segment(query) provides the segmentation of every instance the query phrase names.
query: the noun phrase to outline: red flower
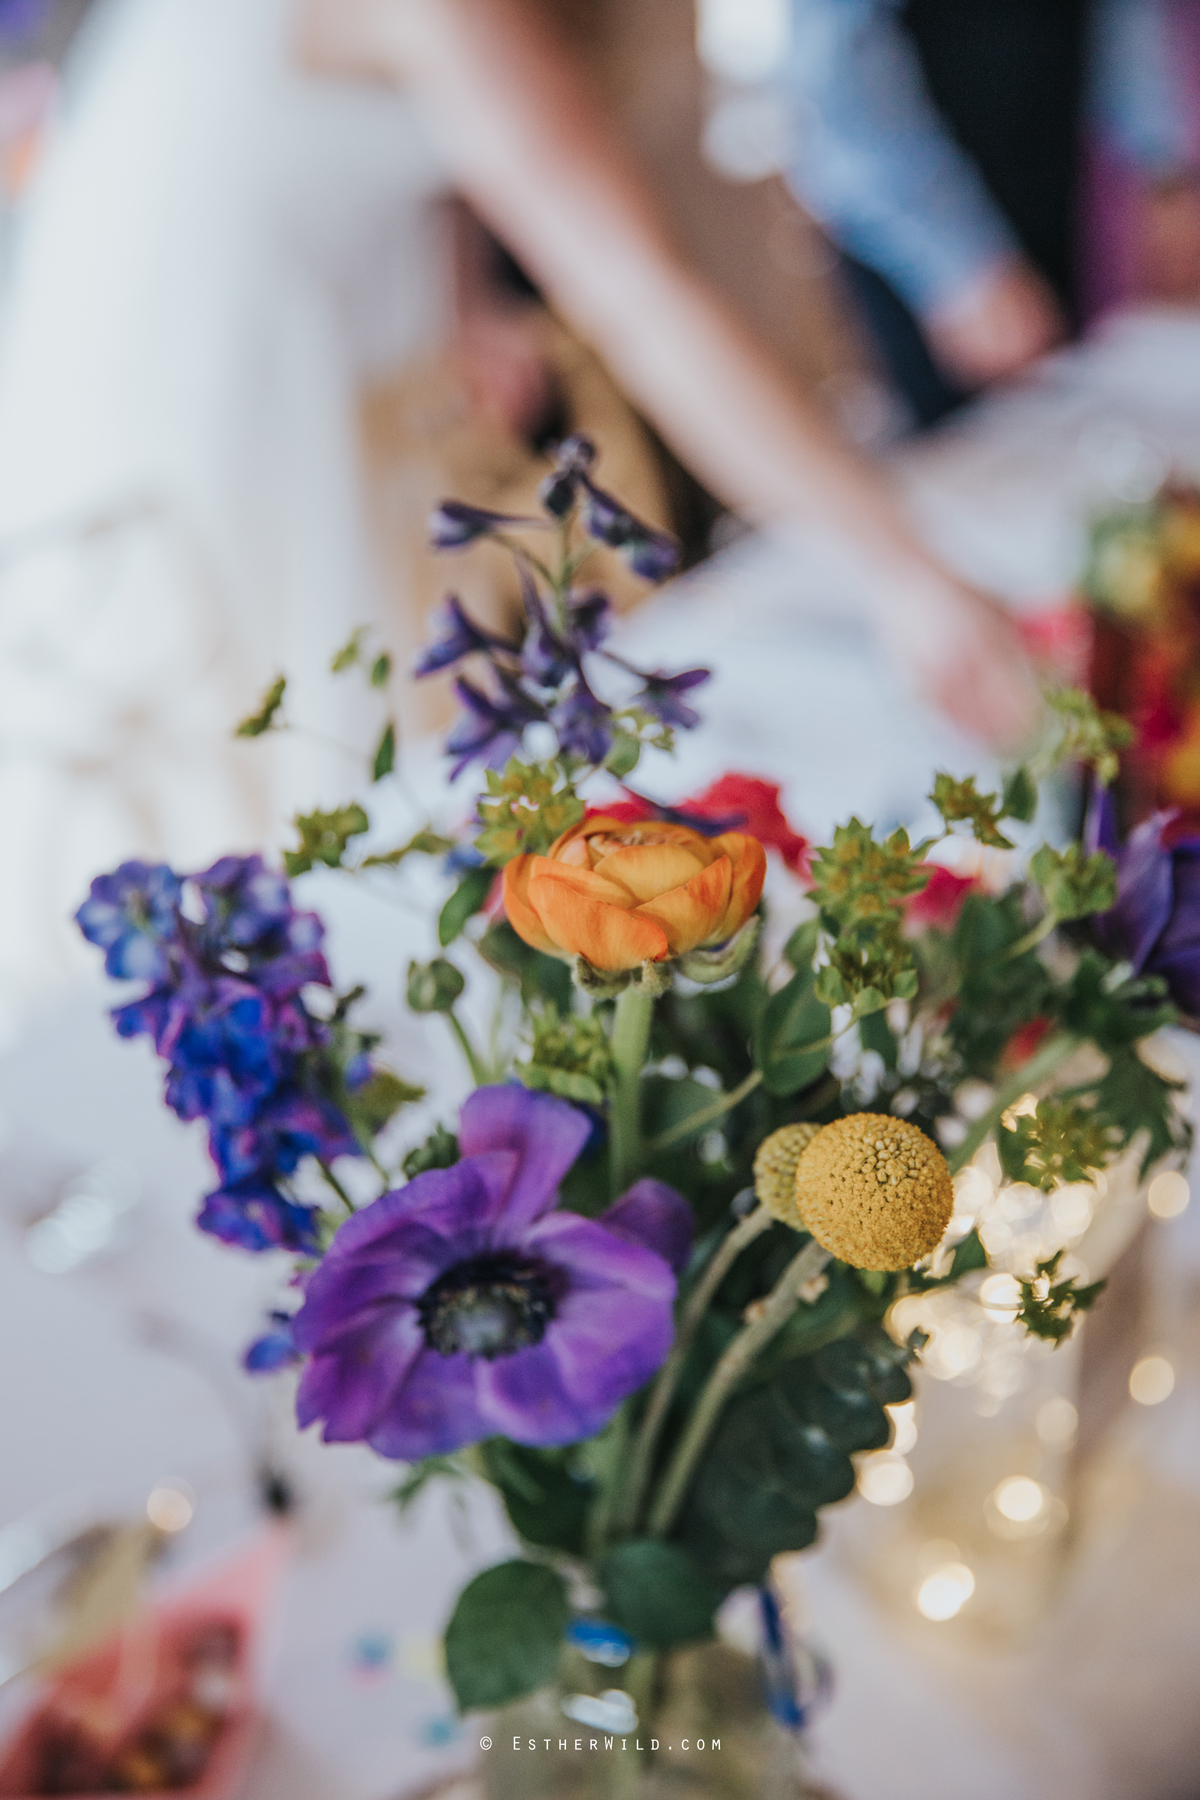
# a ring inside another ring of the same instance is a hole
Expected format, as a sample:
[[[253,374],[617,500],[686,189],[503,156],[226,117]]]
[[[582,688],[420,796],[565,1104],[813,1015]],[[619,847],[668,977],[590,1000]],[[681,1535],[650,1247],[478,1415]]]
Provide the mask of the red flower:
[[[1052,1021],[1048,1017],[1038,1016],[1017,1029],[1004,1046],[998,1061],[998,1072],[1002,1074],[1013,1074],[1020,1070],[1034,1054],[1052,1027]]]
[[[934,865],[929,879],[924,889],[909,900],[906,907],[906,922],[912,928],[920,929],[933,928],[947,932],[953,930],[967,894],[978,887],[979,883],[975,877],[962,877],[939,865]]]
[[[789,869],[804,881],[810,880],[809,841],[794,830],[779,806],[779,785],[748,775],[727,772],[699,795],[667,808],[633,794],[625,801],[588,810],[627,823],[659,818],[687,825],[699,820],[719,821],[722,830],[739,832],[757,838],[765,847],[775,849]]]

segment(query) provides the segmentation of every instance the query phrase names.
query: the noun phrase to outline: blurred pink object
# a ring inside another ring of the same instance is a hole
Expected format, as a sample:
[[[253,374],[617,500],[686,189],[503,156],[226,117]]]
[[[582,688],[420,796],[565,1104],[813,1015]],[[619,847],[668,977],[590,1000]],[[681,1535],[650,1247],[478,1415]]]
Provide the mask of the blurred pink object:
[[[1026,649],[1039,665],[1061,682],[1071,685],[1086,683],[1092,640],[1092,622],[1086,607],[1075,601],[1052,604],[1020,617],[1017,622]]]
[[[259,1736],[258,1670],[261,1629],[291,1545],[286,1528],[265,1529],[243,1552],[220,1562],[144,1609],[110,1641],[47,1682],[11,1741],[0,1749],[0,1795],[6,1800],[43,1800],[46,1795],[73,1795],[78,1800],[102,1800],[116,1792],[136,1793],[158,1800],[183,1794],[198,1800],[232,1800],[246,1776]]]

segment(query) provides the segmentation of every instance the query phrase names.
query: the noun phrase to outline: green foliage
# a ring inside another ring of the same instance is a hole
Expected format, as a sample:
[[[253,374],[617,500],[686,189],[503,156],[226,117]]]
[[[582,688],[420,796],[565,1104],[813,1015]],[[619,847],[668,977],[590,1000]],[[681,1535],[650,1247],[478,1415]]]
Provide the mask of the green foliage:
[[[1070,1335],[1077,1317],[1093,1307],[1107,1284],[1102,1280],[1085,1287],[1078,1287],[1073,1278],[1055,1282],[1054,1278],[1066,1251],[1060,1249],[1053,1257],[1037,1264],[1034,1277],[1019,1280],[1022,1301],[1017,1317],[1030,1334],[1050,1341],[1057,1346]]]
[[[383,1129],[403,1106],[414,1103],[425,1097],[425,1089],[405,1082],[391,1071],[379,1069],[364,1083],[346,1094],[345,1108],[355,1128],[371,1139]]]
[[[369,829],[368,815],[358,803],[352,803],[330,812],[315,811],[308,815],[296,815],[293,822],[300,836],[299,846],[294,850],[284,852],[283,859],[286,871],[292,877],[308,871],[317,863],[333,868],[341,867],[351,838],[366,833]]]
[[[1133,1048],[1113,1051],[1106,1075],[1095,1090],[1096,1107],[1120,1130],[1122,1147],[1127,1144],[1140,1132],[1146,1132],[1146,1145],[1140,1168],[1143,1177],[1155,1162],[1172,1150],[1191,1148],[1192,1129],[1177,1108],[1175,1096],[1185,1090],[1186,1082],[1169,1080],[1147,1065]]]
[[[526,764],[514,756],[503,771],[486,770],[486,795],[479,800],[478,813],[483,826],[475,842],[480,854],[495,867],[502,867],[521,853],[543,854],[560,835],[584,817],[585,805],[574,790],[568,770],[558,761],[544,765]]]
[[[680,1547],[650,1539],[635,1539],[616,1545],[601,1558],[595,1574],[606,1598],[606,1612],[616,1624],[640,1642],[659,1649],[696,1641],[712,1636],[714,1613],[722,1595]]]
[[[470,919],[481,910],[490,895],[495,878],[495,869],[485,866],[466,870],[440,912],[438,923],[439,942],[444,948],[457,939]]]
[[[459,1160],[460,1150],[457,1137],[439,1123],[432,1134],[420,1145],[409,1151],[402,1161],[403,1174],[410,1180],[427,1171],[451,1167]]]
[[[833,844],[816,852],[813,862],[814,896],[820,906],[823,924],[837,935],[828,950],[829,963],[818,972],[815,996],[828,1007],[850,1003],[856,1020],[882,1009],[894,998],[913,999],[918,991],[918,976],[911,944],[903,932],[905,902],[925,887],[930,871],[921,864],[926,845],[912,846],[903,828],[881,842],[856,818],[835,830]]]
[[[264,694],[257,709],[239,722],[235,729],[234,736],[244,738],[256,738],[276,727],[277,716],[283,703],[287,686],[287,678],[280,674]]]
[[[487,1439],[480,1451],[488,1478],[499,1491],[513,1527],[527,1543],[573,1556],[583,1556],[591,1485],[573,1474],[567,1452],[536,1450],[500,1438]]]
[[[573,992],[570,968],[563,960],[538,951],[524,942],[505,919],[491,924],[476,946],[485,962],[499,974],[519,984],[522,1002],[529,1008],[540,1000],[552,1004],[561,1016],[570,1010]]]
[[[514,1066],[514,1074],[529,1088],[552,1093],[569,1100],[600,1106],[604,1103],[614,1078],[609,1038],[600,1019],[594,1016],[586,1018],[570,1015],[560,1020],[554,1007],[549,1007],[534,1019],[534,1042],[530,1062]]]
[[[396,742],[394,725],[389,721],[385,727],[376,749],[372,765],[372,781],[376,783],[392,773],[395,765]]]
[[[1083,1181],[1110,1161],[1119,1140],[1119,1129],[1096,1108],[1073,1098],[1039,1100],[1035,1114],[1020,1116],[996,1135],[1002,1168],[1009,1180],[1026,1182],[1048,1193],[1058,1184]]]
[[[369,630],[365,625],[354,628],[347,642],[336,651],[329,664],[330,673],[339,674],[357,665],[360,659],[364,640]]]
[[[993,1081],[998,1057],[1016,1030],[1052,1010],[1053,983],[1047,970],[1031,949],[1014,957],[1010,950],[1027,934],[1019,890],[994,898],[975,892],[966,896],[951,940],[956,972],[953,989],[957,1000],[947,1028],[951,1044],[962,1062],[963,1074]]]
[[[806,921],[795,929],[789,937],[783,948],[783,956],[796,973],[812,969],[819,944],[821,932],[820,919],[815,917]]]
[[[411,1465],[404,1479],[387,1497],[402,1514],[406,1513],[433,1481],[442,1478],[457,1480],[465,1480],[467,1472],[456,1457],[435,1455],[423,1459]]]
[[[1025,765],[1017,767],[1007,779],[1003,787],[1001,816],[1022,823],[1032,822],[1037,809],[1038,791],[1035,779]]]
[[[500,1706],[550,1683],[557,1670],[562,1640],[570,1615],[565,1582],[552,1568],[515,1558],[485,1571],[468,1584],[460,1595],[445,1635],[446,1668],[460,1711]]]
[[[411,855],[418,854],[437,856],[448,854],[454,847],[454,841],[428,828],[422,828],[406,843],[385,853],[372,854],[365,857],[356,865],[356,871],[376,867],[397,867]]]
[[[465,988],[465,978],[457,967],[445,959],[438,958],[424,965],[412,961],[409,965],[406,989],[407,1003],[413,1011],[420,1014],[450,1012]]]
[[[1133,741],[1133,728],[1118,715],[1100,710],[1090,696],[1078,689],[1066,688],[1049,692],[1046,698],[1052,721],[1048,740],[1039,757],[1041,768],[1048,770],[1066,763],[1090,763],[1100,784],[1107,785],[1115,778],[1119,767],[1119,751]]]
[[[392,660],[388,653],[384,652],[378,655],[372,664],[369,677],[371,685],[376,688],[381,688],[385,686],[390,678],[392,667]]]
[[[1012,849],[1012,842],[999,831],[999,819],[1005,815],[1001,796],[994,794],[985,795],[977,793],[975,777],[957,779],[940,771],[935,777],[934,786],[929,798],[940,814],[948,832],[954,823],[963,822],[970,824],[973,836],[982,844],[1003,849]]]
[[[1116,866],[1111,857],[1101,850],[1089,855],[1079,844],[1072,843],[1061,852],[1045,844],[1030,860],[1030,873],[1042,892],[1051,915],[1060,922],[1086,917],[1110,909],[1116,900]]]
[[[614,734],[613,744],[604,761],[604,767],[619,780],[626,778],[636,768],[641,756],[642,746],[638,736],[631,732],[619,731]]]
[[[796,1092],[817,1079],[829,1063],[831,1021],[829,1008],[816,997],[814,973],[811,966],[802,968],[770,998],[757,1023],[754,1036],[754,1057],[768,1092],[782,1097]]]

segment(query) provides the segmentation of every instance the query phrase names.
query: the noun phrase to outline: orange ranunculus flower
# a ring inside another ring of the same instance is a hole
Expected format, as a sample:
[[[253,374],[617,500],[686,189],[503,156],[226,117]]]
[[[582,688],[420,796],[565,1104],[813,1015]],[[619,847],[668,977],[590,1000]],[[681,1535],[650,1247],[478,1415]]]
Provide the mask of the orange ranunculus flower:
[[[525,855],[512,860],[504,870],[504,902],[509,920],[523,940],[544,952],[582,957],[597,970],[616,973],[730,939],[753,914],[763,887],[766,857],[759,840],[733,831],[710,839],[687,827],[658,821],[626,822],[603,814],[589,817],[563,834],[545,855]]]

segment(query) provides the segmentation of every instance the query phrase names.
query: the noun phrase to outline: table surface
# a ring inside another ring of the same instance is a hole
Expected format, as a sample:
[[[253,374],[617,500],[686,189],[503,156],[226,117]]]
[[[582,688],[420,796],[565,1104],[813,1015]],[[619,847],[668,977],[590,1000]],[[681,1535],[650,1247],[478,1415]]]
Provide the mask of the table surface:
[[[381,1500],[392,1472],[356,1449],[325,1449],[294,1434],[281,1384],[250,1385],[235,1361],[281,1279],[275,1259],[242,1257],[198,1236],[188,1223],[206,1174],[198,1137],[163,1110],[151,1055],[110,1035],[100,986],[82,982],[49,991],[0,1063],[0,1353],[8,1370],[0,1470],[0,1526],[33,1512],[138,1510],[155,1481],[174,1473],[197,1489],[197,1517],[178,1554],[195,1560],[254,1526],[253,1467],[266,1455],[290,1469],[298,1492],[297,1545],[274,1626],[266,1689],[272,1729],[248,1792],[256,1800],[378,1800],[462,1763],[471,1748],[437,1672],[436,1641],[453,1590],[504,1546],[506,1533],[489,1494],[429,1493],[403,1525]],[[1195,1326],[1200,1220],[1189,1214],[1156,1232],[1153,1318],[1177,1365],[1177,1389],[1163,1406],[1122,1418],[1109,1441],[1106,1488],[1060,1600],[1025,1646],[998,1650],[884,1605],[859,1573],[888,1517],[858,1502],[836,1517],[819,1548],[788,1569],[787,1583],[837,1670],[834,1699],[812,1734],[822,1776],[853,1800],[1170,1800],[1200,1788],[1200,1724],[1191,1687],[1200,1641],[1200,1352]],[[684,743],[678,767],[652,766],[640,778],[663,795],[685,792],[731,765],[782,779],[791,816],[815,836],[852,810],[882,822],[913,819],[933,765],[976,768],[976,752],[909,699],[842,605],[835,578],[803,544],[750,539],[680,583],[626,626],[628,653],[669,662],[709,660],[719,672],[706,696],[707,729]],[[916,507],[964,570],[1006,586],[1030,606],[1060,592],[1075,565],[1087,511],[1144,492],[1170,465],[1200,469],[1200,324],[1180,316],[1127,319],[1095,346],[1055,360],[1035,382],[900,457]],[[409,955],[430,953],[430,919],[320,873],[304,881],[304,899],[328,912],[338,982],[369,978],[397,1066],[430,1081],[447,1113],[464,1085],[436,1021],[411,1020],[389,1001]],[[73,1276],[40,1274],[23,1254],[23,1229],[78,1172],[115,1155],[137,1168],[143,1193],[118,1252]],[[418,753],[413,776],[442,805],[429,761]],[[930,1381],[923,1403],[933,1412],[951,1397]]]

